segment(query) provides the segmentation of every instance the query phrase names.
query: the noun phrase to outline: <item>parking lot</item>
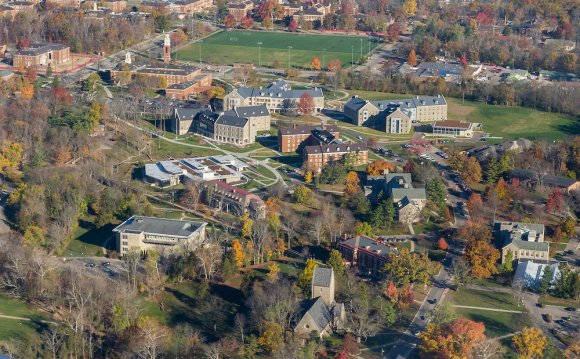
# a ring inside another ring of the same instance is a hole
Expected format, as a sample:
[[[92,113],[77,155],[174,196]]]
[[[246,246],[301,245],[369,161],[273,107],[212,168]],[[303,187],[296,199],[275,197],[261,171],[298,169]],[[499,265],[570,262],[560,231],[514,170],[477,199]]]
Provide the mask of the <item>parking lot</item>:
[[[97,275],[106,274],[108,278],[115,280],[124,279],[127,275],[127,271],[122,260],[99,257],[65,257],[60,259],[65,263],[82,269],[85,273]]]

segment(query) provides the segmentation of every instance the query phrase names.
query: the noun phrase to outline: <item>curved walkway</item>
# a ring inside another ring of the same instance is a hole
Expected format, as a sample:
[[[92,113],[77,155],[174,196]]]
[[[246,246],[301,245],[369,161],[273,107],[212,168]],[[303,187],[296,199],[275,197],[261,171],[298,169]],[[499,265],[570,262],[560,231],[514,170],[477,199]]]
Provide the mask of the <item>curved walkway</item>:
[[[474,309],[488,311],[500,312],[511,313],[523,313],[523,311],[511,310],[500,309],[483,307],[472,306],[454,305],[452,306],[456,308]]]

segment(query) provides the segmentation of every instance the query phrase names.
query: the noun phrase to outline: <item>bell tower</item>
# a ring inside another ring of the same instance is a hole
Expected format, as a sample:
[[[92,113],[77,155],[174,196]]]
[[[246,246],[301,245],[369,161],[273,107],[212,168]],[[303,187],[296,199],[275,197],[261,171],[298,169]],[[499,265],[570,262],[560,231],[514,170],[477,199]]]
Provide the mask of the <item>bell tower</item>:
[[[163,62],[168,63],[171,61],[170,46],[170,39],[169,34],[165,34],[163,49]]]

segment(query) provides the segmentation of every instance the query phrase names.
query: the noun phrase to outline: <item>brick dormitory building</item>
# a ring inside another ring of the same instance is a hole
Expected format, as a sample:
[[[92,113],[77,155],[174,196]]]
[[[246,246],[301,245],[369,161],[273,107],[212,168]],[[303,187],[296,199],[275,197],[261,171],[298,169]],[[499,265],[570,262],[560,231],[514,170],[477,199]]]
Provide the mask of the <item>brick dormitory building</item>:
[[[329,163],[343,160],[348,154],[354,154],[354,165],[360,165],[368,163],[368,149],[366,143],[346,143],[341,141],[338,127],[330,125],[312,126],[304,126],[294,125],[290,127],[282,128],[278,129],[278,147],[281,152],[293,152],[297,151],[303,155],[304,166],[308,170],[315,172],[320,172],[324,166]]]
[[[27,47],[17,51],[14,55],[13,62],[13,66],[15,69],[33,67],[39,69],[48,67],[49,65],[53,66],[69,63],[72,61],[70,50],[70,47],[61,44],[53,43],[36,43],[30,45]]]

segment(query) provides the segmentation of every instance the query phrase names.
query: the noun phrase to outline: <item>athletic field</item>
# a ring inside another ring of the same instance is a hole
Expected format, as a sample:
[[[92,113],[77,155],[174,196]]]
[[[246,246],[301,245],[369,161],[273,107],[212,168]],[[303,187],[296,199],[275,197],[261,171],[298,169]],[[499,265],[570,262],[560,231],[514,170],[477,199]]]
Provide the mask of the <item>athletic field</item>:
[[[236,62],[251,63],[259,66],[259,49],[258,42],[261,42],[261,65],[272,67],[276,59],[281,67],[288,67],[289,46],[293,47],[290,50],[290,63],[292,67],[309,68],[312,57],[317,56],[325,67],[328,61],[337,59],[341,61],[342,67],[350,66],[352,56],[356,64],[361,58],[361,43],[363,56],[379,44],[373,38],[370,42],[368,37],[360,37],[325,35],[302,34],[256,31],[224,31],[205,39],[200,43],[193,43],[184,47],[177,51],[176,56],[177,60],[198,62],[200,58],[200,45],[202,62],[222,65]]]

